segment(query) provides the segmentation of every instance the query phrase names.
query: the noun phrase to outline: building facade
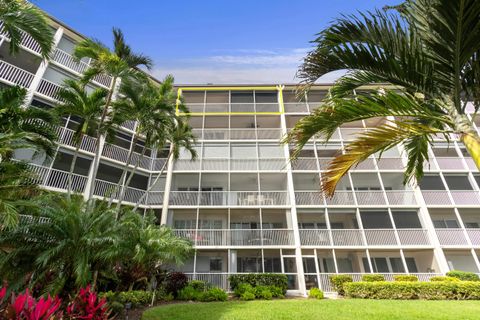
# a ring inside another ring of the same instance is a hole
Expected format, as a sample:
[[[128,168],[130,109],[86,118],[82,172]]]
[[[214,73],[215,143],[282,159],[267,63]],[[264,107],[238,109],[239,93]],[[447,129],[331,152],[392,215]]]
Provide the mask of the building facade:
[[[190,238],[196,249],[193,257],[179,268],[191,278],[205,280],[227,289],[229,275],[237,273],[283,273],[288,275],[290,291],[302,294],[311,287],[319,287],[328,292],[332,291],[328,279],[331,274],[352,274],[356,281],[365,273],[383,273],[388,280],[396,274],[415,274],[423,281],[453,269],[480,272],[480,174],[465,149],[453,137],[450,143],[439,137],[429,151],[430,163],[425,167],[426,176],[417,186],[402,185],[406,157],[400,148],[369,158],[351,171],[342,179],[333,198],[325,198],[319,191],[320,178],[329,161],[360,132],[376,126],[386,120],[380,119],[351,123],[339,129],[327,144],[320,136],[308,142],[295,162],[288,161],[294,147],[280,143],[281,138],[303,117],[318,105],[328,90],[328,85],[316,85],[305,97],[296,97],[294,85],[236,85],[178,86],[179,91],[191,112],[190,123],[197,137],[198,160],[192,161],[189,154],[183,152],[179,159],[166,164],[167,170],[140,206],[144,210],[153,209],[161,223],[171,226],[179,236]],[[51,60],[42,60],[36,43],[25,34],[21,52],[12,58],[8,53],[8,39],[3,34],[0,39],[0,82],[6,86],[18,85],[28,89],[27,107],[50,108],[58,102],[56,94],[66,78],[79,78],[91,61],[75,62],[71,55],[75,44],[83,37],[57,21],[51,20],[55,32],[55,46]],[[90,169],[97,139],[87,136],[83,139],[73,181],[75,192],[83,193],[92,179],[96,179],[94,194],[100,199],[110,196],[119,179],[129,151],[133,149],[140,165],[130,187],[126,191],[125,204],[133,205],[156,179],[166,161],[167,150],[148,150],[144,157],[139,156],[142,140],[132,147],[132,136],[135,122],[129,122],[118,128],[115,139],[110,142],[101,141],[101,161],[97,176],[92,178]],[[67,189],[67,174],[74,150],[73,131],[77,122],[71,117],[63,119],[58,129],[59,141],[54,160],[32,159],[32,165],[43,188],[63,192]],[[110,88],[111,78],[99,75],[88,86]],[[480,129],[480,116],[471,119]],[[21,153],[18,158],[29,159],[29,154]]]

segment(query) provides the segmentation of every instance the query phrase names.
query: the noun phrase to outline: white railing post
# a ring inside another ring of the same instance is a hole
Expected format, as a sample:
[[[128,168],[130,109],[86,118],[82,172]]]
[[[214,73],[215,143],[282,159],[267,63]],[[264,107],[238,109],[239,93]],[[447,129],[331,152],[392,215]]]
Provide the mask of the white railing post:
[[[23,107],[28,107],[31,103],[33,99],[34,93],[37,89],[47,69],[49,64],[49,60],[43,59],[39,67],[36,72],[34,77],[28,89],[28,91],[23,104]],[[64,29],[60,25],[54,35],[52,47],[52,52],[54,52],[56,48],[62,37]]]

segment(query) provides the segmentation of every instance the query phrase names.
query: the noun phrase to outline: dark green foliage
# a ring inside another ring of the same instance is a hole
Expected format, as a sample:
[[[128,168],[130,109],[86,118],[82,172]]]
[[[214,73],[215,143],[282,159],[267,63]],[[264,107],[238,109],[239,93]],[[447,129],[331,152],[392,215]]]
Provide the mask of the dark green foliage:
[[[179,300],[190,301],[194,301],[198,300],[200,296],[203,292],[203,290],[199,290],[195,289],[192,285],[188,285],[178,291],[177,294],[177,299]]]
[[[447,271],[446,276],[456,278],[463,281],[479,281],[480,279],[478,275],[472,272],[468,272],[462,271],[454,270],[449,272],[448,273]]]
[[[168,293],[172,293],[175,297],[177,297],[177,293],[187,285],[188,279],[186,275],[184,273],[180,272],[172,272],[167,275],[165,283],[165,288]]]
[[[320,300],[324,298],[324,294],[322,290],[318,288],[311,288],[309,292],[309,296],[307,297],[315,299],[320,299]]]
[[[409,282],[357,282],[344,284],[344,289],[347,297],[353,298],[374,299],[395,299],[402,300],[415,299],[438,300],[480,300],[480,282],[476,281],[461,281],[413,282]]]
[[[394,281],[407,281],[414,282],[418,281],[418,277],[414,275],[395,275],[394,277]]]
[[[244,293],[248,292],[254,294],[255,294],[255,289],[250,284],[246,283],[240,283],[239,286],[238,284],[234,290],[234,294],[239,297],[241,297]]]
[[[344,295],[344,284],[349,282],[353,282],[353,278],[349,275],[332,275],[334,276],[330,276],[330,281],[332,285],[334,290],[340,295]]]
[[[385,281],[385,279],[383,275],[381,274],[366,274],[362,276],[362,281],[368,282]]]
[[[284,295],[286,293],[288,286],[288,280],[286,275],[282,274],[274,274],[264,273],[262,274],[237,274],[229,276],[230,286],[233,291],[242,283],[249,283],[252,287],[263,286],[273,286],[281,288]]]
[[[194,288],[195,290],[200,291],[204,291],[208,288],[208,284],[204,281],[198,280],[192,280],[188,282],[188,285]]]

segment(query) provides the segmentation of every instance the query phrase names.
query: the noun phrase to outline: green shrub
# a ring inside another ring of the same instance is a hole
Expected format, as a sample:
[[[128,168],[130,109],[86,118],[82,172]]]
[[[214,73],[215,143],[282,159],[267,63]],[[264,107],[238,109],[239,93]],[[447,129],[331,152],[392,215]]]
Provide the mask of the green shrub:
[[[197,280],[192,280],[188,282],[188,285],[192,287],[196,290],[201,292],[206,290],[208,287],[207,283],[205,281]]]
[[[414,282],[418,281],[418,277],[414,275],[395,275],[394,277],[394,281]]]
[[[276,298],[284,298],[285,296],[283,292],[282,288],[280,288],[276,286],[269,286],[269,289],[272,294],[273,297]]]
[[[334,276],[330,276],[330,281],[332,285],[334,290],[340,295],[344,295],[345,293],[343,287],[345,283],[353,282],[353,280],[351,276],[349,275],[332,275]]]
[[[239,297],[243,295],[244,293],[248,292],[254,294],[255,294],[255,290],[250,284],[246,283],[241,283],[235,288],[234,292],[235,296]]]
[[[448,272],[447,271],[446,276],[451,277],[453,277],[463,281],[479,281],[480,279],[478,275],[472,272],[468,272],[462,271],[453,270],[453,271]]]
[[[199,299],[200,295],[202,292],[197,290],[192,286],[191,285],[187,285],[187,286],[183,288],[177,292],[177,298],[178,300],[191,301],[189,300],[195,301]]]
[[[153,298],[153,291],[134,290],[132,291],[114,292],[110,291],[99,294],[99,297],[106,299],[110,306],[115,306],[115,308],[119,308],[127,303],[131,303],[133,308],[150,304]]]
[[[270,287],[268,286],[259,286],[255,287],[255,297],[259,299],[271,300],[273,296],[272,292],[270,291]]]
[[[362,281],[369,282],[385,281],[385,279],[383,275],[381,274],[366,274],[362,276]]]
[[[352,298],[375,299],[398,299],[402,300],[413,299],[440,300],[480,300],[480,282],[476,281],[437,281],[435,282],[359,282],[345,283],[344,288],[346,296]]]
[[[236,291],[235,290],[239,284],[244,283],[249,283],[252,287],[263,286],[273,286],[281,288],[284,295],[286,293],[288,286],[288,280],[287,275],[283,274],[276,274],[264,273],[262,274],[236,274],[229,277],[230,284],[232,291]]]
[[[228,298],[228,294],[223,290],[217,287],[213,287],[204,292],[200,293],[200,295],[197,299],[204,302],[219,301],[226,301]]]
[[[436,277],[431,277],[430,280],[431,282],[446,281],[461,281],[457,278],[445,276],[434,276]]]
[[[255,294],[252,292],[247,291],[245,292],[240,296],[240,300],[248,301],[250,300],[254,300],[255,298]]]
[[[324,294],[323,291],[318,288],[311,288],[309,292],[309,298],[319,299],[323,299],[324,298]]]

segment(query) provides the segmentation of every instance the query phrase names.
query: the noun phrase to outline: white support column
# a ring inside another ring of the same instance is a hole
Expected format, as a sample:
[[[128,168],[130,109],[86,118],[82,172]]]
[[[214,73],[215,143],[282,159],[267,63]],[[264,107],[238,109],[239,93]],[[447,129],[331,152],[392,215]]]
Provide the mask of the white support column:
[[[34,93],[37,89],[47,69],[49,64],[49,60],[43,59],[39,67],[36,72],[34,77],[28,89],[23,105],[24,108],[28,107],[31,103],[33,99]],[[60,26],[56,31],[54,35],[52,47],[52,52],[54,52],[63,35],[64,29]]]
[[[96,159],[98,163],[97,165],[99,165],[101,156],[105,143],[105,136],[104,137],[103,134],[97,142],[99,145],[99,150],[100,150],[99,154],[98,159],[93,158],[92,162],[90,165],[88,176],[85,189],[83,193],[84,200],[87,201],[90,193],[91,188],[95,187],[94,186],[94,179],[96,179],[96,177],[94,177],[94,169],[96,165],[96,163],[95,165]]]
[[[291,213],[291,219],[292,223],[295,247],[295,251],[297,271],[298,283],[300,293],[306,296],[306,290],[304,273],[303,266],[301,247],[301,243],[298,225],[298,219],[297,215],[294,189],[291,162],[290,164],[289,157],[290,157],[288,143],[283,146],[286,162],[287,182],[289,201],[290,199]],[[287,133],[287,128],[285,116],[286,115],[282,114],[280,116],[283,136]],[[283,105],[283,93],[282,95],[283,86],[278,86],[278,100],[279,104]]]
[[[171,188],[173,172],[174,160],[172,156],[171,158],[166,161],[168,161],[167,168],[165,185],[164,189],[164,193],[162,210],[161,221],[161,225],[166,225],[167,223],[167,219],[169,203],[169,199]],[[169,148],[173,148],[172,144]]]

